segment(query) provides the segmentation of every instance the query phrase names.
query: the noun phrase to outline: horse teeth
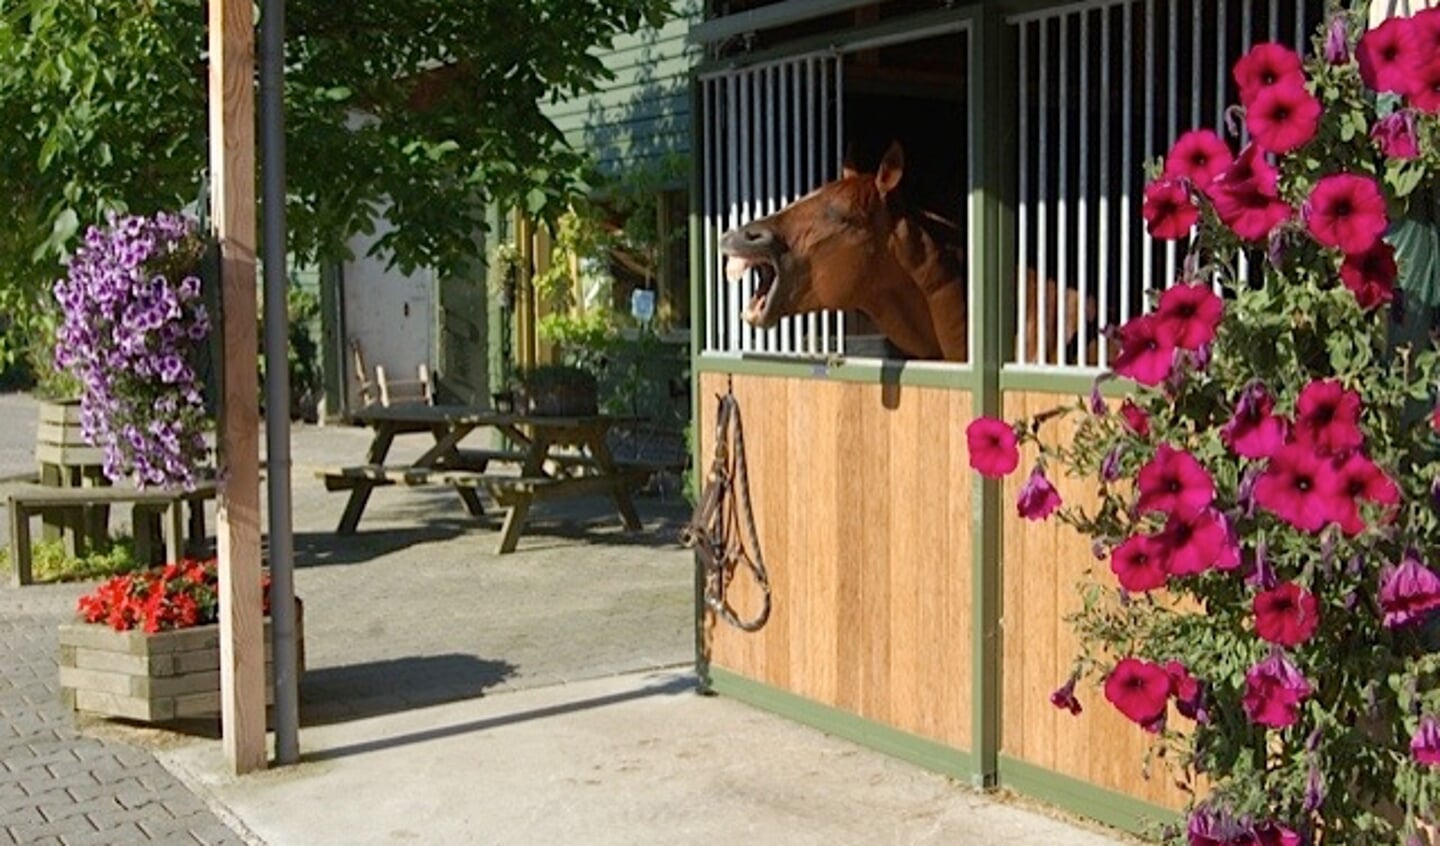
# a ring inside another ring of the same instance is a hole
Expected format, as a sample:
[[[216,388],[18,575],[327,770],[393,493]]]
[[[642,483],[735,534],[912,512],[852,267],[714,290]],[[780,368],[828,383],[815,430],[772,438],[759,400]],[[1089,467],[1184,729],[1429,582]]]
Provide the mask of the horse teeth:
[[[730,257],[727,261],[725,267],[725,275],[728,281],[733,282],[737,282],[741,280],[748,269],[749,265],[748,261],[740,257]]]

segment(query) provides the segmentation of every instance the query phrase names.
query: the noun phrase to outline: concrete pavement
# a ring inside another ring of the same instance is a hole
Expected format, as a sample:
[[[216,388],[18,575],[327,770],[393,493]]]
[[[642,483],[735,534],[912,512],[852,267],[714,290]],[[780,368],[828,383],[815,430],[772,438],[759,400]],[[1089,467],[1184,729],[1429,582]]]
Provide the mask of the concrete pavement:
[[[369,433],[345,427],[297,427],[293,434],[297,591],[304,599],[307,670],[301,685],[303,764],[237,779],[227,775],[212,724],[161,732],[102,721],[75,724],[56,699],[54,629],[88,585],[0,586],[0,843],[266,843],[272,846],[383,843],[462,844],[644,844],[700,838],[755,843],[1111,844],[1119,840],[981,795],[932,774],[723,698],[700,697],[692,691],[691,558],[673,539],[688,510],[681,500],[640,499],[645,532],[627,535],[602,499],[539,510],[516,555],[492,554],[498,516],[475,521],[449,490],[378,490],[356,536],[333,535],[345,497],[323,491],[313,468],[360,461]],[[34,408],[23,398],[0,396],[0,476],[28,470]],[[424,448],[424,438],[397,441],[395,460]]]

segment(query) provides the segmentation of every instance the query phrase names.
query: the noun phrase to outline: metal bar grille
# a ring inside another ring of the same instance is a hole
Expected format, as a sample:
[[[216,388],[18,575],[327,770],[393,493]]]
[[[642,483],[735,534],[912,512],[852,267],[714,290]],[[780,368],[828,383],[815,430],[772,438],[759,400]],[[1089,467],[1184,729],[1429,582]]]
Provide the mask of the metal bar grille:
[[[1223,126],[1224,107],[1239,100],[1229,69],[1255,42],[1282,39],[1304,53],[1325,15],[1326,0],[1090,0],[1008,18],[1017,31],[1019,155],[1017,225],[1017,338],[1008,367],[1034,369],[1094,368],[1111,359],[1113,351],[1101,328],[1118,325],[1150,308],[1151,292],[1169,286],[1179,273],[1180,244],[1156,244],[1144,231],[1140,210],[1147,162],[1163,157],[1180,133],[1204,124],[1229,137]],[[1031,320],[1040,329],[1030,338],[1026,330]],[[1025,282],[1031,272],[1037,277],[1033,288]]]
[[[844,354],[843,315],[828,312],[786,318],[774,329],[760,330],[743,321],[741,315],[755,290],[753,274],[738,283],[727,282],[718,243],[725,232],[777,211],[840,172],[842,138],[841,77],[838,58],[830,54],[814,54],[700,76],[702,111],[705,121],[702,169],[705,259],[702,275],[707,317],[705,353]]]

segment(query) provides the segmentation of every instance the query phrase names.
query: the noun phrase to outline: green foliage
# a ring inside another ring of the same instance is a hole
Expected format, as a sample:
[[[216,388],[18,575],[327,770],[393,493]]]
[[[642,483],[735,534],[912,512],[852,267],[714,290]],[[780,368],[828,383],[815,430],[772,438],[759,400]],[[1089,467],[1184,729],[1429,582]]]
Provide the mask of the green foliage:
[[[538,325],[541,338],[558,346],[564,362],[592,373],[598,382],[601,408],[608,413],[642,416],[662,427],[679,428],[688,418],[688,408],[678,406],[672,394],[672,382],[688,378],[688,348],[665,343],[649,325],[625,326],[619,317],[605,309],[592,309],[582,314],[553,314],[544,316]]]
[[[422,265],[456,273],[472,255],[488,203],[516,204],[542,219],[554,220],[586,182],[586,160],[540,111],[540,103],[588,91],[609,74],[591,50],[609,45],[615,35],[664,21],[669,0],[523,0],[507,3],[357,0],[339,7],[324,0],[292,0],[287,5],[287,114],[291,247],[301,264],[344,258],[349,235],[372,232],[379,209],[396,226],[377,243],[406,271]],[[114,209],[144,214],[193,202],[207,157],[205,12],[202,0],[0,0],[0,119],[7,128],[6,144],[0,145],[0,220],[0,311],[15,320],[0,344],[0,357],[10,361],[43,334],[39,321],[49,307],[48,289],[79,232]]]
[[[77,558],[67,554],[62,541],[36,541],[32,547],[32,573],[35,580],[40,583],[79,581],[108,578],[112,576],[137,570],[142,565],[134,557],[133,543],[129,537],[114,537],[99,549],[91,550]],[[9,549],[0,549],[0,572],[8,572],[11,568]]]

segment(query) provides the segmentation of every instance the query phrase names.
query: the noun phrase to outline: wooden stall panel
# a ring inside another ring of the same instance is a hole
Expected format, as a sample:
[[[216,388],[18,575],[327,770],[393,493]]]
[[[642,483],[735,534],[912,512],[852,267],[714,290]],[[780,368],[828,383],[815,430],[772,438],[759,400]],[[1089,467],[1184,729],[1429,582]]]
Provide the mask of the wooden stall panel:
[[[1068,678],[1079,642],[1064,618],[1081,607],[1079,587],[1090,567],[1108,574],[1108,562],[1095,560],[1088,539],[1053,519],[1036,523],[1019,517],[1013,504],[1036,458],[1032,447],[1022,452],[1021,466],[1004,484],[1002,547],[1003,576],[1001,754],[1158,805],[1180,808],[1186,799],[1158,762],[1149,780],[1142,773],[1143,758],[1152,737],[1117,712],[1096,684],[1077,691],[1085,711],[1077,717],[1052,706],[1048,696]],[[1011,393],[1004,400],[1004,418],[1019,420],[1072,400],[1068,397],[1041,393]],[[1053,467],[1049,475],[1067,505],[1092,506],[1097,500],[1096,480],[1069,478]],[[1047,439],[1071,437],[1074,426],[1058,421],[1047,425],[1043,434]]]
[[[773,595],[773,614],[764,630],[750,635],[708,620],[709,657],[714,666],[886,725],[962,749],[970,748],[971,541],[970,474],[963,445],[972,404],[964,391],[735,375],[732,386],[741,407],[751,495]],[[703,460],[708,464],[714,445],[715,395],[726,390],[725,374],[701,375]],[[751,606],[755,594],[743,575],[735,580],[732,596],[742,610]]]

